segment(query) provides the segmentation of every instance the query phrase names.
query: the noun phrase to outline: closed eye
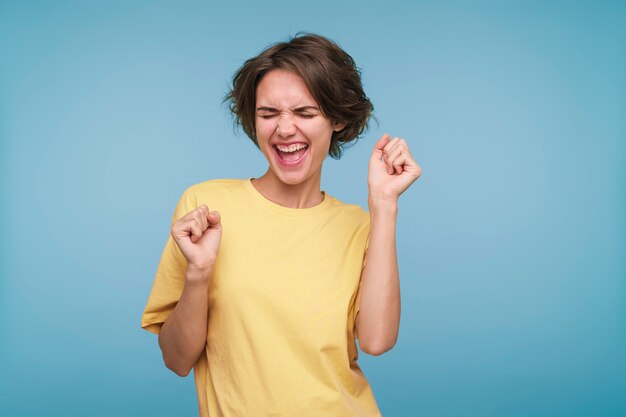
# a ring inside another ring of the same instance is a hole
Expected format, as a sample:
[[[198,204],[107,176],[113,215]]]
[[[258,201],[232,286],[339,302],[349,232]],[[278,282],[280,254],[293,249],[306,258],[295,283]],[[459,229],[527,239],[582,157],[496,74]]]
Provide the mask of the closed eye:
[[[305,119],[311,119],[317,116],[318,115],[312,114],[299,114],[298,116]],[[260,118],[265,119],[270,119],[276,116],[275,114],[261,114],[263,115],[258,115]]]

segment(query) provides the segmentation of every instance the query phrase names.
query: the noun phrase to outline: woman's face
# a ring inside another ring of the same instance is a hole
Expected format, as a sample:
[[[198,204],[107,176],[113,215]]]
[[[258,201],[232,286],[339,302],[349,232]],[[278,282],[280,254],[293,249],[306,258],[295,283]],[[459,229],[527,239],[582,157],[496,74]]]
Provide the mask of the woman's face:
[[[290,71],[275,68],[264,75],[257,87],[255,125],[258,145],[268,161],[272,172],[282,183],[293,185],[299,184],[309,179],[319,179],[323,162],[328,153],[333,131],[342,129],[344,125],[335,125],[322,114],[316,102],[301,77]]]

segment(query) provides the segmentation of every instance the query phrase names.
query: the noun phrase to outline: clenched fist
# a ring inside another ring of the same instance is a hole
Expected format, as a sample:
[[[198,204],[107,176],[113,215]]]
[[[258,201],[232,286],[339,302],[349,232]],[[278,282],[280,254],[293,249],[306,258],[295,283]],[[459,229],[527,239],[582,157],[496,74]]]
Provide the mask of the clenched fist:
[[[206,205],[202,205],[179,219],[172,225],[171,233],[176,243],[187,260],[189,267],[195,267],[201,269],[208,269],[212,268],[218,254],[221,240],[222,228],[219,211],[210,211]]]
[[[416,180],[421,176],[422,169],[414,160],[408,147],[407,143],[404,139],[397,137],[391,139],[390,134],[384,134],[375,145],[370,159],[368,171],[368,186],[370,196],[386,197],[392,200],[397,200],[400,195]]]

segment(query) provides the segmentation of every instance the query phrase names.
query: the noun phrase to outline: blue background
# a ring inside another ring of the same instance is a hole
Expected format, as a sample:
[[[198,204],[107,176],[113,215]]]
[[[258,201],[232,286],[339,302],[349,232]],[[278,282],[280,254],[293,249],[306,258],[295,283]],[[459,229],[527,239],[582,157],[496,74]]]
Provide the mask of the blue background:
[[[0,166],[2,183],[0,289],[0,410],[3,416],[184,416],[198,413],[193,378],[179,378],[164,367],[155,336],[140,329],[140,318],[169,229],[173,209],[185,187],[212,178],[259,177],[267,168],[263,156],[242,133],[234,132],[226,107],[220,104],[231,76],[241,63],[275,41],[283,41],[300,30],[317,32],[335,39],[358,63],[379,123],[340,160],[326,160],[322,188],[340,199],[367,207],[367,162],[374,142],[384,132],[405,137],[424,174],[400,199],[398,238],[403,310],[399,341],[393,350],[379,357],[361,354],[360,362],[385,416],[626,416],[626,198],[626,3],[595,1],[512,2],[398,1],[374,2],[163,2],[152,1],[2,2],[0,6]]]

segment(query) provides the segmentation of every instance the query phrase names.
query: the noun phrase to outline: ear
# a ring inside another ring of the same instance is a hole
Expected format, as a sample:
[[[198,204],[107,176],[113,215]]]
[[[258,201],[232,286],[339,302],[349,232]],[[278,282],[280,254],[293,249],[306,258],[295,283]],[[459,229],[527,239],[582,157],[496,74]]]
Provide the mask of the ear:
[[[347,123],[342,123],[334,122],[333,125],[333,130],[337,132],[342,130],[346,127]]]

